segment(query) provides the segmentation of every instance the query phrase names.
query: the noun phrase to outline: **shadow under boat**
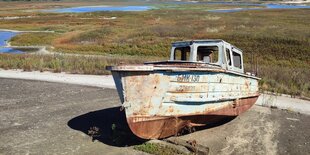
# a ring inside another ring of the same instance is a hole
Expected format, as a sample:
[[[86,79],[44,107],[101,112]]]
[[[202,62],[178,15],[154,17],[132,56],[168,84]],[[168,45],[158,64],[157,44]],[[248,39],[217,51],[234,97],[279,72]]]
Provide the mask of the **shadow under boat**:
[[[143,143],[147,141],[138,137],[132,133],[127,123],[126,116],[124,111],[120,111],[120,107],[114,107],[90,112],[73,118],[66,124],[71,128],[80,131],[86,134],[91,137],[92,137],[93,141],[96,140],[108,145],[122,147],[127,146],[138,145]],[[193,132],[207,129],[219,126],[229,122],[233,120],[237,116],[219,116],[219,120],[206,125],[197,127],[190,129],[186,129],[180,132],[178,135],[182,135],[189,134]]]

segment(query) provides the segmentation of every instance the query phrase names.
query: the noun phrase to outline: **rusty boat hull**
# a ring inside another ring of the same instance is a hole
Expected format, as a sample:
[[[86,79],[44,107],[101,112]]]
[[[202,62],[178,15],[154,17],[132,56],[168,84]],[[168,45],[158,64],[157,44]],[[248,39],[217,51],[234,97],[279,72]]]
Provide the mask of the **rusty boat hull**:
[[[192,127],[205,125],[217,122],[230,116],[237,116],[243,112],[249,109],[256,101],[258,97],[252,97],[248,98],[240,99],[238,103],[229,104],[228,106],[222,109],[215,111],[211,112],[207,112],[193,115],[179,116],[153,117],[134,117],[126,118],[130,128],[134,134],[142,138],[147,139],[159,139],[167,137],[174,135],[178,135],[180,133],[184,130],[190,130]],[[141,121],[135,122],[135,120],[140,120],[150,120],[148,121]]]
[[[143,65],[123,65],[110,68],[116,85],[119,96],[125,111],[128,124],[133,133],[139,137],[145,139],[159,139],[171,136],[176,135],[184,129],[208,124],[229,116],[236,116],[249,109],[256,101],[259,95],[258,90],[258,82],[259,78],[243,74],[233,72],[212,66],[192,64],[181,65],[161,64],[145,64]]]

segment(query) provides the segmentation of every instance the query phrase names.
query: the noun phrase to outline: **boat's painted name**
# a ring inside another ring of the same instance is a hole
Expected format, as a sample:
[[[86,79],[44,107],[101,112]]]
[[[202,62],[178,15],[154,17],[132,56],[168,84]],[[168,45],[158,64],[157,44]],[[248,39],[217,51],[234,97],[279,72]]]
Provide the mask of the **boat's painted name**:
[[[198,75],[184,74],[179,74],[181,75],[177,75],[177,82],[199,82],[200,78],[200,76]]]

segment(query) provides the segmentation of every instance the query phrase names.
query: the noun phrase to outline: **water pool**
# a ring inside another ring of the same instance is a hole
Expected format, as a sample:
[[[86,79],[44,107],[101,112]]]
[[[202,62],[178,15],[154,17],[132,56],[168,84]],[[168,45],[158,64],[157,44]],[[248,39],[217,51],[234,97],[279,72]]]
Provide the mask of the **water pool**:
[[[8,45],[5,43],[13,37],[17,35],[19,33],[15,32],[5,31],[0,31],[0,53],[25,53],[23,52],[22,51],[7,47],[4,46]]]
[[[82,6],[84,7],[79,7],[63,8],[47,10],[44,10],[44,12],[65,13],[81,13],[90,12],[107,11],[146,11],[152,9],[152,7],[150,6]]]
[[[215,2],[210,4],[224,4],[228,5],[243,6],[253,6],[253,9],[252,7],[246,8],[239,8],[225,9],[221,9],[209,10],[209,12],[226,13],[232,12],[236,12],[250,10],[258,10],[275,9],[295,9],[310,8],[310,6],[304,5],[294,5],[276,4],[264,4],[240,3],[236,3],[230,2],[232,3],[226,2],[221,3],[219,2]],[[259,6],[261,7],[256,7]]]

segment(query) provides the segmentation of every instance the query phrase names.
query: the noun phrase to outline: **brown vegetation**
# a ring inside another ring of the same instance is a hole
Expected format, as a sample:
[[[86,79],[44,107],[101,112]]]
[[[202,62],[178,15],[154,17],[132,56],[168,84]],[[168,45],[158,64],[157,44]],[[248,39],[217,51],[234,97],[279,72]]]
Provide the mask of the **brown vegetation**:
[[[47,34],[43,36],[39,34],[23,34],[26,36],[18,36],[14,38],[12,44],[17,45],[34,45],[38,44],[51,45],[56,48],[54,50],[60,52],[104,55],[107,60],[110,55],[116,55],[124,60],[130,55],[139,56],[150,59],[168,58],[170,43],[174,41],[181,40],[221,38],[244,50],[245,60],[245,64],[250,64],[250,58],[252,53],[254,53],[259,63],[259,74],[263,79],[261,83],[262,88],[275,92],[295,94],[296,95],[309,95],[310,89],[310,53],[309,49],[310,41],[309,21],[310,9],[270,10],[265,10],[247,11],[231,13],[213,13],[205,11],[214,8],[223,8],[232,6],[214,5],[184,5],[168,7],[157,5],[158,9],[142,12],[107,12],[85,13],[78,14],[70,13],[63,14],[30,12],[22,15],[33,15],[37,17],[33,18],[1,21],[0,27],[5,28],[27,30],[52,30],[57,32],[57,34]],[[21,61],[19,57],[23,56],[4,56],[0,56],[13,61]],[[79,72],[97,74],[97,71],[84,71],[78,68]],[[0,9],[0,16],[5,16],[10,13],[1,13],[5,10]],[[116,64],[97,58],[102,61],[109,65]],[[118,17],[114,20],[103,19],[106,17]],[[81,63],[85,60],[75,60],[75,61],[87,66],[87,63]],[[37,56],[24,56],[26,57],[33,57],[38,60]],[[42,38],[42,40],[34,39],[37,37]],[[13,13],[10,14],[22,14],[19,12]],[[8,61],[2,64],[2,68]],[[138,62],[143,62],[140,58]],[[33,65],[35,61],[29,63]],[[96,65],[92,61],[91,65]]]

